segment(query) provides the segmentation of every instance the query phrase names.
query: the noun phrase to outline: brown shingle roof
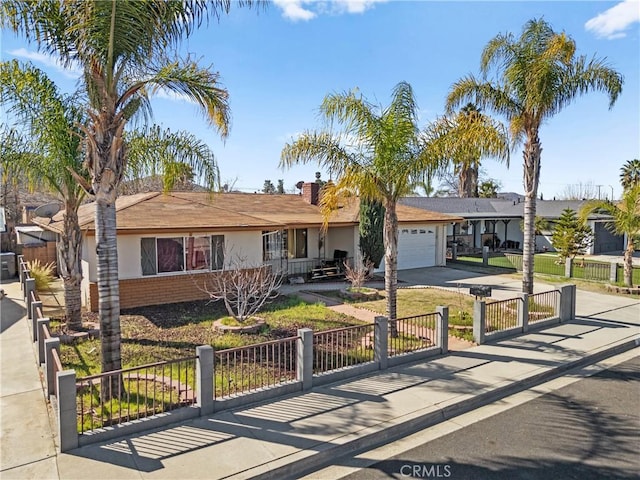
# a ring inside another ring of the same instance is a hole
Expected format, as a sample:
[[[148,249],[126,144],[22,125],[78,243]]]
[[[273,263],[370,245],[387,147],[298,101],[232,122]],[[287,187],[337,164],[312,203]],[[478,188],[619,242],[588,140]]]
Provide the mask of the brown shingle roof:
[[[322,225],[323,221],[319,207],[308,204],[300,195],[273,195],[236,193],[216,194],[193,192],[173,192],[169,194],[151,192],[147,193],[119,197],[116,202],[117,220],[118,231],[130,233],[148,231],[206,231],[248,229],[259,230]],[[397,211],[400,223],[422,223],[450,221],[460,221],[460,217],[399,205]],[[354,199],[332,214],[329,220],[329,225],[358,225],[358,202]],[[80,225],[83,230],[94,231],[94,203],[80,206],[78,214]],[[50,224],[48,219],[35,219],[34,222],[48,229],[61,232],[63,226],[62,212],[55,215]]]

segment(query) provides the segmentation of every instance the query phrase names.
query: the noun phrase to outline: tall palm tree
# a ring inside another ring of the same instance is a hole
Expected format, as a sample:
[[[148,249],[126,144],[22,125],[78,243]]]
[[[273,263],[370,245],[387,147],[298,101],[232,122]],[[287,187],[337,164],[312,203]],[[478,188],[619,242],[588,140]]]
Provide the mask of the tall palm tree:
[[[610,215],[613,219],[605,225],[613,232],[618,235],[625,235],[627,239],[627,243],[624,254],[624,284],[630,287],[633,286],[632,273],[633,263],[634,243],[640,236],[640,184],[636,184],[624,190],[621,200],[615,204],[607,201],[597,200],[589,201],[580,209],[580,218],[584,222],[591,213],[596,212],[604,213]]]
[[[35,187],[43,187],[58,194],[64,203],[63,230],[57,246],[59,260],[58,269],[64,284],[65,315],[68,329],[78,329],[81,325],[81,283],[82,279],[81,256],[81,232],[76,211],[86,196],[70,171],[80,172],[82,163],[81,133],[78,127],[84,121],[82,105],[76,102],[73,96],[63,95],[45,73],[29,64],[21,64],[15,60],[0,63],[0,102],[23,129],[16,134],[23,137],[22,146],[14,150],[12,155],[2,155],[3,170],[14,172],[21,172],[27,176],[31,185]],[[8,137],[3,136],[3,145]]]
[[[230,116],[227,91],[220,86],[218,74],[189,58],[183,59],[174,54],[181,40],[188,37],[205,21],[230,9],[231,0],[196,1],[130,0],[91,2],[80,0],[46,0],[36,3],[30,1],[6,0],[1,3],[2,25],[24,35],[27,39],[36,41],[42,51],[58,56],[66,66],[77,64],[83,71],[83,83],[89,101],[88,124],[83,128],[86,144],[85,165],[90,175],[90,184],[78,180],[96,200],[96,226],[97,277],[101,331],[102,372],[121,369],[118,271],[115,204],[119,184],[126,170],[127,157],[123,129],[134,115],[150,115],[150,96],[161,89],[171,91],[188,99],[200,107],[208,121],[224,139],[228,133]],[[120,381],[115,379],[113,385],[103,385],[102,398],[119,395]],[[258,3],[250,0],[236,2],[240,5]]]
[[[288,167],[298,163],[317,162],[336,178],[335,182],[325,185],[321,202],[321,208],[326,220],[344,197],[359,196],[361,200],[369,202],[381,202],[384,208],[385,288],[387,296],[387,312],[389,319],[396,319],[398,221],[396,211],[397,199],[411,193],[416,182],[424,177],[425,171],[434,167],[433,158],[429,154],[428,145],[420,135],[417,125],[417,109],[412,88],[408,83],[401,82],[394,88],[390,105],[385,108],[374,106],[354,92],[327,95],[319,109],[326,123],[325,127],[317,131],[306,131],[291,143],[285,145],[281,154],[281,166]],[[333,131],[332,125],[339,127],[339,131]]]
[[[429,125],[425,132],[433,148],[437,150],[441,156],[454,166],[454,170],[458,177],[458,195],[463,198],[478,197],[478,177],[481,157],[494,157],[498,160],[509,164],[509,141],[507,132],[504,126],[499,122],[482,113],[473,103],[468,103],[455,115],[441,117]]]
[[[447,98],[447,107],[449,111],[470,100],[483,109],[488,109],[505,116],[508,121],[512,137],[517,140],[524,138],[524,180],[525,199],[524,212],[523,292],[533,293],[534,220],[536,211],[536,201],[540,175],[541,145],[539,134],[540,125],[567,106],[578,96],[592,90],[608,93],[611,109],[622,90],[623,79],[620,74],[608,66],[604,60],[593,58],[589,60],[583,56],[576,57],[576,44],[566,33],[556,33],[546,21],[533,19],[527,22],[519,38],[510,33],[497,35],[485,46],[481,58],[482,80],[470,75],[455,83]],[[496,81],[487,80],[488,75],[494,71]]]
[[[640,159],[627,160],[621,169],[620,179],[623,189],[627,189],[640,184]]]
[[[220,174],[216,158],[210,148],[206,143],[189,132],[183,131],[174,132],[169,129],[163,129],[156,124],[151,127],[133,131],[125,135],[128,152],[127,168],[124,178],[134,183],[138,180],[148,176],[159,178],[165,191],[173,190],[177,183],[195,182],[209,190],[219,190]]]
[[[73,330],[81,327],[81,232],[76,211],[87,195],[74,178],[79,175],[88,177],[83,168],[82,135],[78,125],[86,121],[82,116],[84,106],[78,102],[75,95],[63,96],[45,73],[31,65],[13,61],[0,63],[0,104],[8,106],[17,123],[27,128],[21,133],[12,128],[2,133],[2,165],[5,172],[26,175],[31,185],[48,189],[58,194],[64,205],[62,235],[57,245],[60,259],[59,268],[64,284],[67,327]],[[129,156],[125,178],[135,180],[145,175],[154,174],[161,180],[166,191],[171,190],[176,182],[181,180],[187,172],[190,179],[197,179],[201,185],[211,190],[218,188],[219,172],[214,154],[204,142],[187,132],[174,132],[154,125],[149,128],[128,132],[126,136]]]

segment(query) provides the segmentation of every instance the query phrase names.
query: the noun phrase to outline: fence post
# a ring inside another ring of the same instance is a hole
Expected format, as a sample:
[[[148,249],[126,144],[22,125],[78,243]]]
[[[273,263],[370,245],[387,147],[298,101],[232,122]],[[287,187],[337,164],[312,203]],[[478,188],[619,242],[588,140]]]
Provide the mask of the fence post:
[[[374,335],[374,359],[378,364],[380,370],[388,369],[388,346],[389,324],[388,319],[384,316],[376,316],[374,320],[375,324]]]
[[[39,364],[45,363],[45,351],[44,340],[45,342],[44,327],[49,328],[50,322],[49,318],[41,318],[37,320],[37,331],[38,353],[38,360]]]
[[[66,370],[61,372],[57,372],[56,379],[57,384],[58,416],[58,436],[60,447],[60,452],[65,452],[73,449],[78,448],[77,417],[76,392],[76,375],[74,370]]]
[[[452,246],[452,260],[457,260],[457,247],[458,247],[457,243],[453,243]]]
[[[438,345],[441,349],[441,352],[443,355],[448,353],[448,328],[449,306],[437,306],[436,311],[438,315],[436,330]]]
[[[613,261],[610,265],[610,267],[609,282],[613,284],[617,282],[617,263]]]
[[[564,285],[559,287],[560,292],[558,304],[558,311],[557,313],[561,323],[572,320],[575,316],[575,306],[576,286],[571,284],[569,285]]]
[[[483,246],[482,251],[482,262],[484,266],[487,266],[488,265],[488,261],[489,247],[487,246]]]
[[[296,369],[296,379],[302,383],[303,390],[308,390],[312,388],[313,384],[313,330],[306,328],[298,329]]]
[[[474,303],[473,330],[473,336],[474,340],[478,345],[483,344],[485,340],[486,324],[486,301],[476,300]]]
[[[25,287],[24,291],[25,297],[25,301],[27,309],[27,315],[28,319],[32,319],[31,314],[32,314],[31,307],[31,293],[35,291],[35,279],[27,278],[25,280]]]
[[[529,294],[525,293],[520,293],[520,301],[518,305],[518,324],[522,329],[523,333],[528,331],[529,321]]]
[[[197,357],[196,364],[196,397],[197,404],[200,408],[200,416],[211,414],[214,410],[214,351],[212,346],[208,345],[196,346],[196,353]]]
[[[23,255],[18,255],[17,258],[18,262],[17,264],[18,266],[19,280],[21,288],[21,291],[24,291],[24,274],[22,266],[23,265],[24,257]]]
[[[33,340],[35,343],[38,339],[38,327],[37,322],[39,317],[37,311],[38,308],[42,309],[42,301],[33,301],[30,308],[31,310],[32,329],[33,333]]]
[[[44,344],[45,352],[45,376],[48,398],[55,394],[55,386],[56,378],[54,374],[55,370],[53,355],[53,350],[56,350],[59,355],[60,343],[59,338],[51,338],[45,340]]]

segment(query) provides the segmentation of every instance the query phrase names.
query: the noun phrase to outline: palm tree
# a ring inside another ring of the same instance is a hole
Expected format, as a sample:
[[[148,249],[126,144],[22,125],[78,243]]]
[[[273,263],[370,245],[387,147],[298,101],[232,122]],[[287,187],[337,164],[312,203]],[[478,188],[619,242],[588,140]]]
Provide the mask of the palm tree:
[[[620,179],[623,189],[627,189],[639,184],[640,184],[640,159],[627,160],[621,169]]]
[[[456,116],[445,116],[438,119],[427,127],[426,134],[433,146],[443,158],[454,165],[454,170],[458,177],[458,195],[463,198],[478,197],[478,177],[481,158],[489,156],[505,162],[508,167],[509,159],[509,141],[507,132],[503,125],[486,115],[482,114],[474,104],[468,102]]]
[[[27,176],[32,186],[43,187],[57,193],[63,201],[65,210],[63,216],[63,232],[57,246],[59,260],[58,268],[64,284],[65,314],[68,328],[76,330],[81,326],[81,283],[82,279],[81,256],[81,230],[78,222],[77,211],[85,196],[85,192],[80,187],[70,171],[80,172],[82,163],[81,133],[77,126],[84,121],[82,106],[73,100],[73,96],[66,96],[59,92],[56,86],[43,72],[29,64],[21,64],[15,60],[0,63],[0,104],[7,106],[18,124],[23,126],[23,131],[15,133],[22,137],[21,147],[15,148],[12,155],[2,155],[3,170],[16,173],[21,172]]]
[[[593,200],[586,203],[580,210],[580,219],[585,222],[590,213],[596,212],[604,213],[614,218],[605,225],[614,233],[618,235],[625,235],[627,239],[627,243],[624,254],[624,282],[626,286],[633,286],[632,272],[633,264],[634,242],[640,235],[640,184],[637,184],[624,190],[621,201],[616,204],[607,201],[597,200]]]
[[[124,179],[136,184],[139,180],[148,176],[159,179],[165,192],[172,190],[179,184],[183,186],[195,182],[209,190],[218,190],[220,175],[217,161],[214,154],[206,143],[189,132],[183,131],[172,132],[157,125],[153,125],[148,128],[136,130],[125,135],[127,148],[128,160]]]
[[[408,83],[401,82],[394,88],[390,106],[378,108],[368,102],[354,92],[327,95],[319,109],[326,122],[326,127],[318,131],[306,131],[293,142],[285,145],[281,154],[281,166],[290,167],[295,164],[316,161],[336,178],[336,182],[325,185],[321,202],[321,208],[326,220],[344,197],[359,195],[361,201],[382,203],[384,208],[385,288],[387,296],[387,313],[390,320],[396,319],[398,221],[396,211],[397,199],[411,193],[417,181],[423,179],[426,169],[435,168],[433,158],[428,153],[428,146],[420,135],[417,126],[417,109],[412,88]],[[336,133],[330,128],[334,124],[342,128]]]
[[[82,127],[86,143],[85,164],[91,179],[90,184],[76,178],[96,200],[96,226],[97,276],[102,355],[102,372],[121,369],[118,271],[115,204],[119,184],[126,171],[127,155],[124,139],[124,128],[132,117],[151,113],[150,96],[162,89],[181,95],[200,107],[208,121],[224,139],[228,133],[230,114],[227,91],[219,85],[219,75],[211,71],[210,67],[204,68],[191,58],[171,57],[181,40],[188,37],[212,15],[217,17],[230,9],[231,0],[196,1],[128,0],[92,2],[47,0],[36,3],[30,1],[8,0],[1,3],[2,25],[36,42],[42,51],[58,56],[66,66],[77,64],[83,71],[83,81],[89,103],[87,126]],[[102,385],[103,398],[119,395],[121,383],[115,376],[113,385]],[[243,0],[240,5],[257,3],[250,0]]]
[[[531,20],[525,24],[521,37],[515,38],[512,33],[496,35],[484,48],[481,59],[481,72],[485,78],[480,80],[470,75],[455,83],[447,98],[447,109],[451,111],[465,102],[471,101],[483,109],[488,109],[505,116],[508,121],[512,137],[517,140],[524,138],[524,177],[525,203],[524,210],[523,292],[533,293],[534,220],[536,211],[536,201],[540,175],[541,144],[539,136],[540,125],[567,106],[579,95],[591,90],[602,91],[608,94],[611,108],[622,90],[623,79],[621,75],[609,67],[604,60],[594,58],[588,61],[585,56],[575,57],[576,44],[566,33],[556,33],[545,20]],[[495,67],[496,81],[486,80]]]
[[[83,174],[82,137],[78,124],[87,120],[82,117],[83,107],[75,99],[75,95],[63,96],[45,73],[31,65],[13,61],[0,63],[0,103],[9,107],[17,122],[27,127],[27,132],[21,135],[13,129],[3,134],[2,167],[7,173],[24,173],[32,185],[46,188],[58,194],[64,203],[63,226],[61,237],[57,245],[60,259],[59,268],[64,284],[66,322],[69,329],[76,330],[81,326],[81,233],[76,210],[87,196],[74,177]],[[173,132],[154,125],[147,129],[136,130],[126,135],[129,159],[124,177],[134,181],[147,174],[155,174],[163,184],[165,191],[170,190],[187,175],[191,181],[195,177],[210,191],[218,186],[219,172],[215,157],[206,144],[187,132]],[[30,145],[25,138],[33,139]]]

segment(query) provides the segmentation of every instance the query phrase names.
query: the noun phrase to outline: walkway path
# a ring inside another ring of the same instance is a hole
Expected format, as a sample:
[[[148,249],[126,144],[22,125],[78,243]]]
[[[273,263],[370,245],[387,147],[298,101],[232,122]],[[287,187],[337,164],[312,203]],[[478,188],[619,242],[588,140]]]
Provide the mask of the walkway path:
[[[7,296],[0,301],[0,420],[1,429],[0,474],[1,479],[45,479],[58,478],[56,459],[56,447],[48,409],[43,389],[31,332],[26,319],[19,281],[1,284]]]
[[[300,290],[295,294],[305,300],[311,302],[322,302],[331,310],[344,314],[365,322],[372,323],[375,321],[375,317],[381,314],[367,309],[357,307],[330,297],[321,294],[320,291],[314,289],[315,284],[306,286],[311,290]],[[456,336],[448,336],[448,342],[449,350],[454,351],[458,351],[466,349],[477,344],[460,338]],[[339,284],[333,284],[334,289],[344,288],[344,283]],[[381,288],[377,284],[375,288]]]

